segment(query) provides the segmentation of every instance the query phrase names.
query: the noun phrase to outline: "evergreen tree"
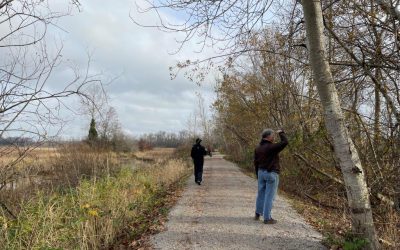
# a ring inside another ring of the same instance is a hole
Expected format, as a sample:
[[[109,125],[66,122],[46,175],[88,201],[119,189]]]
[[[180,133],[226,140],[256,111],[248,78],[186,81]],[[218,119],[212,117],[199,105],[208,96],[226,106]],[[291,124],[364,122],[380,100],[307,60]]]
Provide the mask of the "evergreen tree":
[[[98,134],[96,128],[96,124],[94,118],[92,118],[91,121],[89,130],[88,137],[89,142],[93,142],[97,140],[98,136]]]

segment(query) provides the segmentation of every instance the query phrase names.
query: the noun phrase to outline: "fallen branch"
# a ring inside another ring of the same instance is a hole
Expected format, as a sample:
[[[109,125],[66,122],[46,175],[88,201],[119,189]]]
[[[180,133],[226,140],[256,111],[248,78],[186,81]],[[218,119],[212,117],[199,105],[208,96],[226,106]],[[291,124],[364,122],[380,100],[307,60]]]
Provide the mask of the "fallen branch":
[[[0,206],[14,219],[18,218],[12,213],[12,212],[4,203],[0,202]]]
[[[306,194],[308,193],[302,193],[314,203],[319,206],[322,206],[328,208],[335,209],[339,209],[339,207],[331,205],[325,204],[318,200],[314,198],[310,195]]]
[[[322,175],[327,177],[333,181],[344,186],[345,185],[343,181],[321,170],[315,167],[309,163],[305,157],[297,153],[294,153],[294,157],[295,156],[306,164],[306,166]],[[375,197],[381,201],[397,209],[395,205],[395,202],[388,197],[380,193],[373,194],[371,193]]]
[[[304,162],[307,166],[308,167],[325,176],[337,183],[344,185],[344,182],[341,180],[317,168],[313,166],[301,155],[297,153],[294,153],[294,157],[295,156]]]

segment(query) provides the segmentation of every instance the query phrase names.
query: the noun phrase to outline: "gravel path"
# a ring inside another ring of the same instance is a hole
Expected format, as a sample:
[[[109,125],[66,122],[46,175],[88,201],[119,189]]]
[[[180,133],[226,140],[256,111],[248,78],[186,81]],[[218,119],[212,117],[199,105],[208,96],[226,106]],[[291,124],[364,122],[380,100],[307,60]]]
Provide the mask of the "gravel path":
[[[204,167],[203,184],[199,187],[191,177],[182,198],[170,213],[166,231],[152,237],[152,243],[155,249],[279,249],[326,249],[320,242],[323,237],[304,221],[299,214],[294,211],[283,197],[277,196],[272,213],[274,219],[278,220],[278,224],[272,225],[266,225],[259,221],[253,220],[257,184],[255,180],[245,175],[233,164],[224,160],[221,156],[217,155],[210,159],[206,159]]]

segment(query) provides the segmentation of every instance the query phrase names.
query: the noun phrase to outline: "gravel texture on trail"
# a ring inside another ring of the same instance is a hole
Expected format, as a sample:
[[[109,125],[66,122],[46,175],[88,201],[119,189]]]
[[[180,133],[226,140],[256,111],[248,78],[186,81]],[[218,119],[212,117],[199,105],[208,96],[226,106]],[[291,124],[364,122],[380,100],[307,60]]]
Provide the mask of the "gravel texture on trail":
[[[244,174],[233,164],[223,159],[220,154],[210,158],[206,158],[204,166],[203,182],[200,187],[195,183],[193,176],[189,179],[183,195],[177,204],[170,212],[165,231],[153,236],[151,240],[154,249],[279,249],[326,249],[320,242],[323,237],[310,226],[304,220],[289,204],[282,196],[277,196],[272,212],[272,217],[279,222],[273,225],[266,225],[253,219],[257,186],[256,180]]]

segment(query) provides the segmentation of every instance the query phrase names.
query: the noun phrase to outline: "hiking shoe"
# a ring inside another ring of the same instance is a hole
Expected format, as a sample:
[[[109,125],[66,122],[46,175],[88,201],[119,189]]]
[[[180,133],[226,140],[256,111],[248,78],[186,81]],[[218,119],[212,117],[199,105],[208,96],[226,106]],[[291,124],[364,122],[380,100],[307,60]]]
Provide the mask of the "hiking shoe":
[[[255,212],[254,220],[256,220],[256,221],[260,219],[260,214],[256,213]]]
[[[272,219],[266,220],[264,220],[264,224],[276,224],[277,222],[277,221],[271,218]]]

